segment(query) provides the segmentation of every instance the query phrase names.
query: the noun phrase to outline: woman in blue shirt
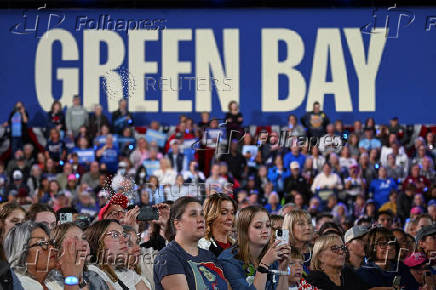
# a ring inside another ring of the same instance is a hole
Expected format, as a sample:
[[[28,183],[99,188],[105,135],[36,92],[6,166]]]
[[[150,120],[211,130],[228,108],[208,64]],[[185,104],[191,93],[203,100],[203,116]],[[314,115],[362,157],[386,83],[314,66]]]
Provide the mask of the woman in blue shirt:
[[[251,206],[242,209],[238,215],[237,227],[238,239],[237,243],[234,247],[224,250],[217,259],[222,266],[226,277],[229,281],[232,289],[288,289],[288,276],[285,275],[281,276],[272,275],[270,271],[278,269],[284,271],[288,269],[290,249],[289,245],[285,244],[281,244],[278,240],[270,246],[270,242],[272,235],[270,218],[266,210],[261,207]]]
[[[276,191],[280,193],[284,191],[284,182],[285,178],[289,176],[290,174],[286,167],[284,169],[283,160],[281,156],[282,155],[278,155],[275,160],[274,162],[275,166],[269,168],[267,176],[267,178],[272,182],[274,191]]]
[[[205,221],[203,213],[203,209],[199,201],[193,197],[185,196],[176,200],[170,211],[168,223],[166,229],[166,239],[171,242],[159,252],[154,262],[153,271],[155,286],[155,290],[170,289],[184,290],[193,289],[201,290],[206,289],[228,289],[228,282],[224,275],[223,271],[217,263],[215,255],[211,252],[198,247],[198,241],[205,235]]]

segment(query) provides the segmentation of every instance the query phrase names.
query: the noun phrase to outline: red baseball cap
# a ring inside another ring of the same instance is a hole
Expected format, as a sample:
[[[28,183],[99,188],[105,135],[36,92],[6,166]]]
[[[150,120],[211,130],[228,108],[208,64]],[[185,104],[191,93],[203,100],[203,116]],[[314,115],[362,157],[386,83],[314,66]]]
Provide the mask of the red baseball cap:
[[[428,263],[428,260],[424,253],[413,253],[403,261],[404,264],[411,268],[412,268]]]

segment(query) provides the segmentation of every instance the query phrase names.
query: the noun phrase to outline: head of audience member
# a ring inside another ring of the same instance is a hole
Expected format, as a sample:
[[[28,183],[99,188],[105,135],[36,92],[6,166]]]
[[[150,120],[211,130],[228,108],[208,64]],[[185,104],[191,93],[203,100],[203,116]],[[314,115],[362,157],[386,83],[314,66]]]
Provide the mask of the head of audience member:
[[[343,234],[344,234],[342,228],[337,224],[333,222],[325,222],[321,227],[318,232],[318,236],[333,234],[337,235],[342,238]]]
[[[425,226],[429,226],[433,225],[433,221],[430,215],[428,214],[421,214],[416,217],[417,225],[417,229],[418,231]]]
[[[89,252],[89,246],[88,242],[85,238],[82,229],[72,222],[66,222],[68,223],[59,224],[51,230],[50,235],[50,239],[52,240],[54,247],[60,251],[58,256],[57,265],[60,266],[63,262],[65,255],[62,254],[67,250],[75,249],[76,261],[85,261],[88,256]]]
[[[277,193],[276,192],[272,192],[268,197],[268,204],[272,205],[273,206],[277,206],[279,203],[279,197]]]
[[[309,206],[308,211],[312,214],[314,214],[318,212],[321,204],[319,197],[315,196],[314,196],[310,199],[309,203]]]
[[[433,199],[429,201],[427,205],[427,212],[431,217],[434,223],[435,220],[436,222],[436,199]]]
[[[62,111],[62,106],[60,101],[56,100],[52,103],[51,110],[51,112],[57,114],[55,113],[60,113],[58,112]]]
[[[384,270],[396,259],[399,248],[399,246],[391,230],[383,227],[375,227],[369,231],[368,236],[368,242],[365,248],[365,255],[368,261],[372,262],[380,266]]]
[[[316,100],[313,104],[313,112],[317,114],[319,113],[321,109],[320,107],[320,103],[317,101]]]
[[[42,284],[50,271],[56,268],[56,263],[57,251],[53,246],[53,244],[49,238],[49,230],[44,224],[31,221],[27,221],[13,227],[9,232],[4,241],[4,247],[5,255],[11,267],[15,272],[38,280],[38,282]]]
[[[174,240],[179,243],[194,244],[198,242],[205,235],[205,225],[204,212],[200,202],[196,198],[185,196],[176,200],[174,204],[171,208],[168,223],[166,228],[165,235],[168,241],[172,241]]]
[[[318,237],[314,244],[313,249],[313,253],[311,261],[311,269],[317,271],[329,272],[334,271],[338,271],[344,267],[347,253],[347,249],[344,244],[340,236],[333,234]]]
[[[316,218],[316,231],[319,231],[320,229],[325,223],[330,222],[334,222],[333,215],[329,213],[324,212],[319,214],[318,214]]]
[[[369,127],[365,127],[364,132],[365,138],[368,139],[372,139],[374,134],[374,132],[373,128]]]
[[[103,107],[99,104],[98,104],[94,106],[94,111],[95,117],[96,115],[98,117],[102,115],[103,111]]]
[[[292,176],[297,177],[299,176],[300,172],[300,166],[298,162],[294,161],[292,163],[291,161],[290,167]]]
[[[393,212],[389,210],[382,210],[384,211],[379,211],[377,215],[377,224],[390,230],[392,229],[393,222],[394,216]]]
[[[210,112],[202,112],[201,115],[201,121],[206,124],[208,124],[210,120]]]
[[[436,224],[432,224],[434,225],[426,226],[422,227],[417,233],[416,236],[416,240],[417,250],[423,253],[429,257],[430,257],[436,253]]]
[[[305,261],[304,256],[297,248],[293,247],[294,248],[291,248],[290,256],[289,271],[290,273],[288,281],[290,287],[298,284],[300,281],[302,277],[304,269],[303,270],[304,259]]]
[[[128,235],[124,231],[118,220],[112,219],[103,219],[94,223],[85,230],[84,235],[89,244],[90,250],[90,263],[97,263],[107,268],[116,269],[124,268],[126,265],[126,257],[128,253]]]
[[[331,172],[331,167],[330,163],[326,162],[325,162],[323,166],[323,172],[326,177],[330,177],[329,176]]]
[[[16,225],[24,222],[26,217],[26,211],[22,207],[15,203],[5,203],[1,206],[0,213],[0,242],[4,240],[10,229]]]
[[[137,272],[140,270],[138,266],[140,261],[141,249],[140,247],[141,239],[138,235],[136,231],[133,227],[127,225],[123,225],[123,230],[125,231],[123,232],[127,234],[127,242],[129,250],[128,251],[128,262],[126,266],[127,269],[131,269],[137,271]]]
[[[416,193],[414,197],[414,201],[413,202],[414,206],[423,208],[423,210],[426,206],[425,205],[425,199],[423,194],[421,193]]]
[[[359,268],[362,263],[365,256],[365,249],[367,234],[369,230],[367,226],[361,226],[357,225],[347,230],[344,237],[344,241],[349,253],[348,259],[350,264],[355,268]]]
[[[334,193],[330,195],[327,200],[327,209],[329,210],[333,210],[333,208],[337,205],[338,201],[336,194],[334,194]]]
[[[295,209],[295,204],[291,202],[289,203],[287,203],[282,206],[281,210],[281,214],[284,216],[289,213],[294,209]]]
[[[121,193],[116,193],[118,194],[113,195],[107,204],[102,208],[101,209],[98,215],[99,219],[99,220],[104,219],[114,219],[121,220],[125,217],[127,205],[128,205],[128,199],[125,195]]]
[[[376,216],[376,204],[374,200],[370,199],[366,202],[364,209],[364,214],[369,217],[375,218]]]
[[[81,104],[81,100],[79,95],[74,95],[73,98],[73,106],[80,106]]]
[[[220,167],[219,164],[214,164],[213,166],[212,164],[211,173],[211,177],[215,179],[218,179],[220,171]]]
[[[331,123],[329,124],[328,124],[326,128],[327,134],[332,135],[330,136],[334,135],[335,131],[335,126]]]
[[[292,155],[297,156],[300,154],[300,149],[298,145],[293,143],[291,145],[291,149]]]
[[[312,223],[310,214],[306,211],[299,209],[294,209],[289,213],[285,215],[283,224],[283,228],[288,230],[290,235],[289,239],[291,247],[294,246],[304,251],[303,247],[308,246],[314,235],[314,231]]]
[[[32,221],[36,223],[41,223],[48,227],[47,228],[51,230],[52,229],[56,226],[56,217],[53,209],[49,206],[42,204],[38,203],[34,203],[29,209],[27,215],[28,220]]]
[[[419,164],[413,164],[410,170],[410,173],[411,177],[416,178],[417,178],[421,175],[419,174],[420,172],[420,168]]]
[[[24,155],[26,159],[29,159],[33,157],[34,146],[31,144],[28,144],[24,145],[23,149],[24,151]]]
[[[204,203],[203,207],[205,223],[205,238],[209,240],[213,239],[217,240],[222,243],[226,243],[233,242],[230,237],[234,225],[235,219],[235,215],[238,207],[234,199],[229,196],[225,194],[219,193],[215,193],[207,198]]]
[[[409,267],[410,271],[410,272],[417,282],[422,286],[426,284],[425,277],[425,272],[430,272],[429,261],[429,259],[422,253],[412,253],[411,255],[404,260],[404,264]]]
[[[414,243],[410,243],[406,233],[401,229],[395,229],[392,231],[398,244],[400,249],[399,252],[400,260],[402,261],[414,251]]]
[[[271,222],[271,226],[273,233],[277,230],[280,229],[282,229],[283,225],[284,217],[282,215],[276,214],[271,214],[270,216]]]
[[[416,219],[419,215],[423,214],[423,209],[419,207],[412,207],[410,211],[410,219],[412,219],[416,220]],[[416,225],[417,227],[417,223],[416,221]]]
[[[253,253],[249,251],[256,249],[261,252],[260,257],[263,257],[267,250],[272,236],[271,221],[266,209],[258,206],[250,206],[240,210],[237,219],[237,244],[239,251],[236,257],[244,262],[244,264],[256,264],[260,261],[255,261],[252,257]]]

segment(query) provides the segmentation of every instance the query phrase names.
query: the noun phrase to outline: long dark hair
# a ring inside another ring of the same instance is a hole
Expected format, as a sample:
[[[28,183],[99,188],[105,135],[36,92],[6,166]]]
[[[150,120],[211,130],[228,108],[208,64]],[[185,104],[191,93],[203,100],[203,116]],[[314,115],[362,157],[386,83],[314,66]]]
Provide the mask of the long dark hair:
[[[176,200],[174,204],[171,208],[167,226],[165,230],[165,237],[168,241],[172,241],[175,239],[176,233],[175,227],[174,225],[174,221],[180,219],[182,215],[185,211],[188,204],[191,203],[198,203],[201,205],[200,201],[193,197],[188,196],[184,196]]]

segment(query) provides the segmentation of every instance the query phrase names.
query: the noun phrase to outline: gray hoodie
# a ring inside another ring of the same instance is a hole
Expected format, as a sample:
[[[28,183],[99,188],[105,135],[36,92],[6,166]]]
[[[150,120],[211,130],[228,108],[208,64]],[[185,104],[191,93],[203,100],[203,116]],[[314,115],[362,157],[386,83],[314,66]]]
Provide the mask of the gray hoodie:
[[[80,127],[84,125],[88,127],[88,112],[81,106],[72,106],[67,109],[66,116],[66,126],[67,130],[71,130],[72,131],[74,136],[78,134]]]

